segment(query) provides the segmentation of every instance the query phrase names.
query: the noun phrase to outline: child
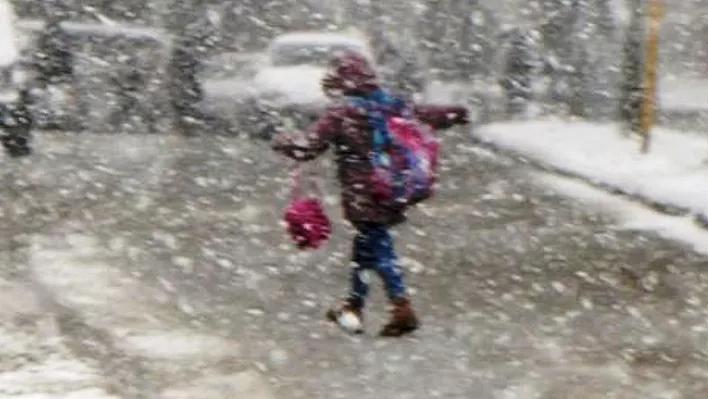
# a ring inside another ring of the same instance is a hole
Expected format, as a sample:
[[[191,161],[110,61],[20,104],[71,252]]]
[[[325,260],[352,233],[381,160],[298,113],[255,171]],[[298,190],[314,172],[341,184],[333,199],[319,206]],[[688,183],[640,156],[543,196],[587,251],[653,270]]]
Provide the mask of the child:
[[[373,130],[365,111],[343,101],[330,107],[327,111],[308,131],[305,142],[296,144],[288,135],[278,135],[272,148],[291,158],[302,161],[312,160],[323,153],[332,145],[335,153],[339,179],[342,189],[342,204],[345,217],[357,230],[353,245],[353,261],[355,265],[351,274],[351,291],[342,305],[327,312],[327,319],[336,323],[344,312],[352,313],[361,325],[364,305],[370,286],[363,275],[366,270],[373,270],[382,278],[389,298],[393,305],[392,318],[380,332],[380,336],[397,337],[418,329],[419,323],[411,304],[403,277],[399,269],[390,228],[406,219],[401,211],[386,207],[376,202],[370,185],[372,169],[370,157],[373,150]],[[362,97],[376,101],[386,101],[393,105],[391,112],[401,114],[409,110],[407,105],[380,88],[376,74],[366,58],[356,53],[348,52],[336,58],[322,84],[324,90],[329,94],[336,92],[348,97]],[[466,109],[462,107],[422,106],[413,106],[411,110],[419,120],[436,129],[445,129],[455,125],[468,123]]]

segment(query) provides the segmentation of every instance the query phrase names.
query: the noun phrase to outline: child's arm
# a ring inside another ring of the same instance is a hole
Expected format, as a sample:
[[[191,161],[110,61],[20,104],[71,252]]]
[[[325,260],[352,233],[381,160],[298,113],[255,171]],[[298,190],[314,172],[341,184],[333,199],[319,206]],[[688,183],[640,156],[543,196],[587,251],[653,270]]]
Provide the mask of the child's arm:
[[[325,152],[329,147],[332,136],[340,130],[341,124],[341,119],[340,114],[337,110],[331,109],[309,128],[305,135],[305,139],[300,142],[295,142],[293,135],[280,133],[276,138],[272,148],[290,158],[300,161],[307,161],[312,160]]]
[[[422,122],[429,125],[436,130],[440,130],[447,129],[456,125],[463,125],[469,123],[469,118],[468,111],[465,107],[459,106],[431,105],[415,105],[414,108],[416,118]]]

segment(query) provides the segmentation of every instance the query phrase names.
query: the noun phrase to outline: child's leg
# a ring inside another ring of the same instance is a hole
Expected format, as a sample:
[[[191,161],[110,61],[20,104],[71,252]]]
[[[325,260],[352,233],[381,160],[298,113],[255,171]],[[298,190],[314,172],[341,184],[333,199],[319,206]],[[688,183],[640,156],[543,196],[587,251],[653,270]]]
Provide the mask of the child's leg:
[[[399,336],[413,331],[418,328],[418,320],[411,306],[401,271],[397,263],[393,239],[387,227],[378,225],[357,226],[358,233],[354,240],[353,251],[353,260],[355,264],[351,274],[351,291],[349,297],[342,307],[328,311],[327,318],[333,322],[338,322],[340,315],[345,311],[353,312],[362,320],[362,310],[369,292],[369,283],[365,273],[369,269],[375,270],[383,280],[388,295],[393,305],[392,318],[381,331],[382,336]]]
[[[357,225],[358,232],[353,241],[353,247],[352,260],[354,265],[351,271],[351,286],[348,300],[355,308],[363,308],[370,291],[370,286],[367,271],[374,269],[384,280],[389,297],[393,298],[404,296],[406,290],[402,278],[398,269],[396,256],[393,250],[393,241],[386,227],[375,225]]]
[[[342,323],[340,320],[341,316],[346,313],[355,315],[359,319],[360,327],[351,332],[351,327],[345,327],[349,332],[360,333],[364,331],[360,324],[363,322],[363,309],[369,293],[369,283],[367,274],[367,270],[373,268],[376,260],[370,244],[369,236],[366,234],[366,230],[358,226],[358,232],[353,241],[352,256],[352,261],[354,264],[351,271],[351,284],[350,291],[347,298],[342,304],[327,311],[326,318],[330,321],[338,324],[343,327]]]
[[[380,333],[383,336],[397,337],[411,332],[419,328],[419,323],[408,296],[401,270],[398,265],[392,236],[386,226],[377,226],[369,229],[370,246],[376,259],[375,269],[383,280],[389,298],[393,306],[391,319],[382,329]]]
[[[374,258],[374,263],[373,267],[382,279],[389,299],[393,300],[406,297],[407,291],[404,281],[402,272],[398,264],[398,259],[395,250],[394,241],[388,228],[384,226],[374,226],[369,228],[367,232],[369,247]]]
[[[369,282],[367,271],[375,267],[376,259],[371,246],[370,238],[365,227],[361,227],[358,232],[353,241],[353,249],[352,258],[353,266],[351,272],[351,287],[348,300],[355,308],[363,308],[366,300],[370,291]]]

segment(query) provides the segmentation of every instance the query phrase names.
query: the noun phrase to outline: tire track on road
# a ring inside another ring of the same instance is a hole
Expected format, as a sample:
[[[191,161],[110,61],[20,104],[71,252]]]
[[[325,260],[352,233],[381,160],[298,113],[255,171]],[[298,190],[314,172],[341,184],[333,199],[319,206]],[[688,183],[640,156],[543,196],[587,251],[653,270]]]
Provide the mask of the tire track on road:
[[[239,358],[241,343],[214,334],[192,323],[190,315],[163,294],[123,274],[114,264],[116,260],[106,254],[109,249],[98,246],[98,240],[89,236],[79,236],[58,230],[58,234],[68,238],[69,244],[59,243],[60,238],[51,236],[36,237],[33,245],[28,248],[27,263],[30,267],[27,277],[44,307],[54,315],[59,329],[67,345],[77,357],[97,365],[103,376],[108,390],[126,399],[185,398],[193,399],[223,397],[234,399],[274,398],[261,376],[249,370],[251,364]]]

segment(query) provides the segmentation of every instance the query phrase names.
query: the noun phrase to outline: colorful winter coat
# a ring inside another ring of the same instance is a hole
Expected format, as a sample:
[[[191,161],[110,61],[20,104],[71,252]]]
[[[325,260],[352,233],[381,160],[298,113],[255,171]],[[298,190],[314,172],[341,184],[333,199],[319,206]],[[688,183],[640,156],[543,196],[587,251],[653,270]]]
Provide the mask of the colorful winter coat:
[[[336,157],[337,174],[342,190],[342,205],[345,218],[355,225],[366,224],[392,225],[404,220],[403,215],[397,210],[384,207],[375,200],[371,183],[373,170],[371,161],[374,139],[374,133],[366,113],[343,99],[341,103],[332,105],[320,119],[308,130],[306,143],[297,143],[281,138],[289,136],[280,135],[274,145],[274,149],[293,159],[304,161],[312,160],[332,147]],[[346,53],[336,60],[329,75],[323,81],[324,90],[338,90],[347,96],[363,96],[379,89],[376,74],[366,58],[355,53]],[[413,105],[413,109],[417,118],[437,130],[446,129],[458,124],[466,124],[468,120],[467,110],[460,106]]]

